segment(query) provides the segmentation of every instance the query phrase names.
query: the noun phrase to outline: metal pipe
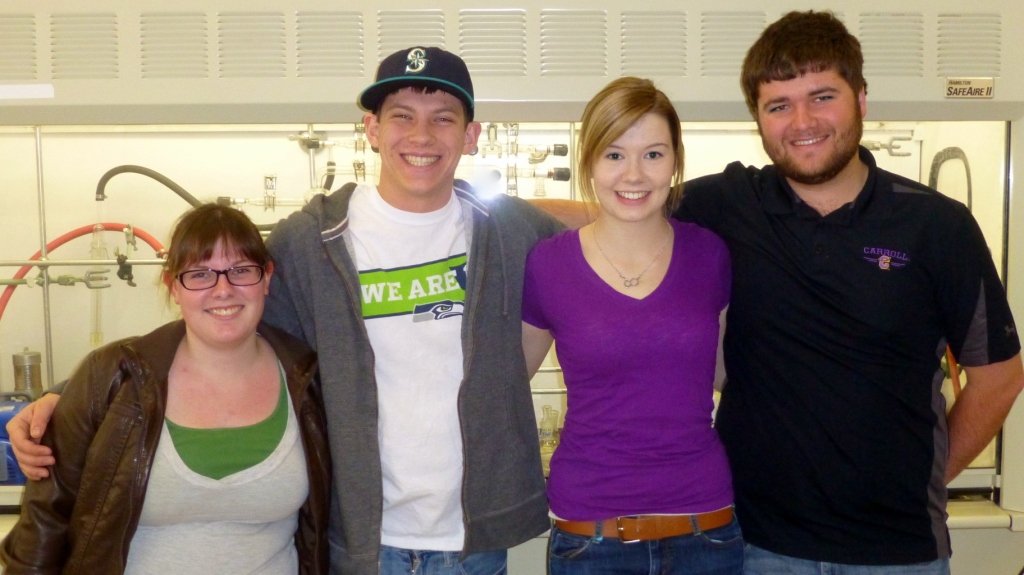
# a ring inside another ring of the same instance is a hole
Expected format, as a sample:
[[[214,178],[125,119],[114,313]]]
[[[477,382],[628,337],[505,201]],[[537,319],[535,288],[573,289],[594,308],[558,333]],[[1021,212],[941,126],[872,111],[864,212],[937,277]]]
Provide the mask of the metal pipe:
[[[41,126],[35,126],[35,133],[37,172],[37,182],[40,240],[41,245],[40,256],[43,261],[47,258],[47,248],[45,218],[45,210],[42,155],[41,138]],[[47,369],[47,388],[54,386],[52,342],[52,333],[49,290],[49,277],[44,268],[43,273],[43,303],[44,323],[45,353]]]
[[[1013,158],[1011,146],[1013,122],[1006,122],[1006,135],[1004,151],[1004,156],[1007,160],[1004,172],[1004,193],[1003,197],[1002,254],[1000,268],[1004,285],[1004,289],[1008,289],[1007,285],[1009,277],[1010,218],[1011,210],[1010,202],[1012,191],[1012,166]],[[1002,433],[998,437],[1001,443]]]
[[[316,177],[316,166],[315,157],[316,149],[311,145],[308,150],[310,165],[310,189],[318,188],[319,186]],[[308,124],[308,133],[311,140],[315,138],[314,125],[312,124]]]
[[[120,264],[116,259],[109,259],[107,260],[4,260],[0,260],[0,267],[19,267],[28,266],[44,268],[54,266],[82,266],[105,265],[115,266]],[[163,259],[144,259],[142,260],[126,260],[123,264],[130,265],[162,265],[166,263]]]
[[[564,395],[568,392],[566,389],[531,389],[531,394],[536,395]]]

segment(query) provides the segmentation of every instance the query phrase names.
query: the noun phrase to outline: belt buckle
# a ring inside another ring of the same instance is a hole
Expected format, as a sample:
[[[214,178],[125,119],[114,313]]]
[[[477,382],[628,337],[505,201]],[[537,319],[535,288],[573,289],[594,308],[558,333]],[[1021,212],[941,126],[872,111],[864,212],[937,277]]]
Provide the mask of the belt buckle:
[[[621,542],[626,544],[639,542],[641,540],[639,538],[635,539],[628,539],[625,535],[625,529],[622,523],[623,517],[617,517],[615,521],[616,523],[616,531],[619,538]]]

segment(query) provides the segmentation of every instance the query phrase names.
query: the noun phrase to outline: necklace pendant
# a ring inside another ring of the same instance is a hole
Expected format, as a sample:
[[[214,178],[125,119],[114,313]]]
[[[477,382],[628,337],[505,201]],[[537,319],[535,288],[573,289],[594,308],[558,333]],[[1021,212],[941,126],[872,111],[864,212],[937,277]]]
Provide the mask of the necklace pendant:
[[[624,287],[629,288],[635,287],[635,286],[639,285],[640,281],[639,275],[638,277],[630,278],[629,279],[623,278]]]

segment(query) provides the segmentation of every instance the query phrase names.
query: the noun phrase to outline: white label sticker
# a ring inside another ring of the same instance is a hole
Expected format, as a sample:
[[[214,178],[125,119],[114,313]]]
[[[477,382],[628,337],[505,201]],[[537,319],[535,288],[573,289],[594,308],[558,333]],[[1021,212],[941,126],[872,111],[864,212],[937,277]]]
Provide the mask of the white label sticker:
[[[54,88],[53,84],[25,84],[21,85],[11,84],[0,84],[0,100],[23,99],[51,99],[55,97]]]
[[[994,97],[994,78],[947,78],[946,83],[945,98],[950,99],[990,99]]]

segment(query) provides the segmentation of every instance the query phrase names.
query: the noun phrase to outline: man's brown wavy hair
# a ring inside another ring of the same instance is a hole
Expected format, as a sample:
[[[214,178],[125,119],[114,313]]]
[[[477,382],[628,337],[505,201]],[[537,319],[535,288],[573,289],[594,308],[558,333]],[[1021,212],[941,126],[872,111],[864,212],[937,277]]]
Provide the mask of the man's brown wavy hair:
[[[819,12],[811,11],[802,12],[792,11],[767,27],[749,50],[744,60],[741,75],[741,85],[749,111],[755,120],[759,117],[757,108],[760,86],[767,82],[792,80],[805,74],[834,70],[843,78],[857,95],[868,87],[863,75],[863,56],[859,41],[850,34],[842,22],[830,11]]]

